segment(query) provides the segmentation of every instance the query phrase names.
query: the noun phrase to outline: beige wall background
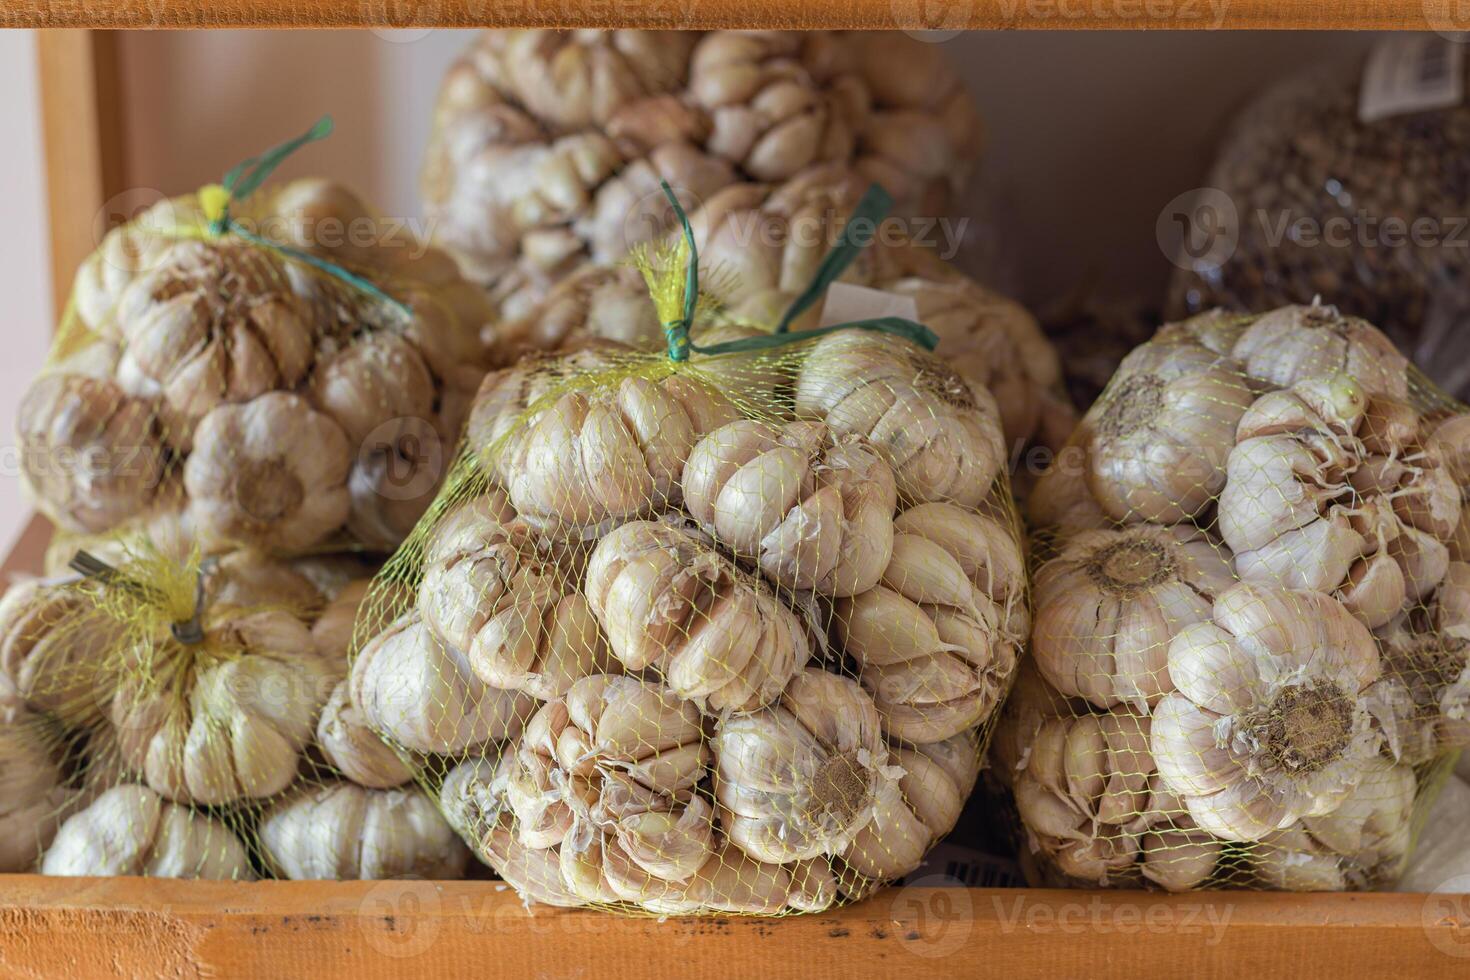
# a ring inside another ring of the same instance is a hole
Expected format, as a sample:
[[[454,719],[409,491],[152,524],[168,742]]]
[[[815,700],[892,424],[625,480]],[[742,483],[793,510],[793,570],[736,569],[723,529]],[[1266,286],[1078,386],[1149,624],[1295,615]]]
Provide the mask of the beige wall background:
[[[1166,201],[1201,183],[1221,127],[1250,95],[1279,77],[1309,65],[1350,59],[1373,42],[1373,35],[1294,33],[962,33],[940,43],[959,67],[987,119],[988,145],[979,180],[958,214],[971,217],[966,265],[1039,308],[1058,301],[1086,280],[1101,297],[1159,297],[1170,269],[1154,238],[1154,221]],[[220,177],[233,163],[305,128],[323,112],[335,115],[337,134],[287,163],[282,175],[330,174],[356,187],[389,215],[417,218],[417,173],[439,77],[472,31],[219,31],[126,34],[121,45],[126,171],[132,187],[175,195]],[[14,406],[42,356],[51,316],[43,243],[46,239],[34,80],[34,36],[22,31],[0,34],[0,120],[9,142],[0,159],[5,218],[0,227],[0,289],[7,298],[12,349],[0,361],[0,425],[13,432]],[[0,468],[0,535],[8,539],[25,515],[13,460]]]

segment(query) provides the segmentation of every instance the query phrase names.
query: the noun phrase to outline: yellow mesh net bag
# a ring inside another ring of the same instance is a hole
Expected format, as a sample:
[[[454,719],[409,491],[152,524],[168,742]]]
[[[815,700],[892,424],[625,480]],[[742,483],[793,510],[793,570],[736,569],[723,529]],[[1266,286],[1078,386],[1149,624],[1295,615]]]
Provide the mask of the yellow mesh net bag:
[[[284,554],[356,547],[386,552],[395,548],[434,496],[475,388],[496,357],[493,313],[481,292],[461,278],[448,255],[422,245],[335,183],[310,179],[264,189],[263,182],[290,153],[332,130],[326,118],[307,133],[246,162],[194,195],[163,201],[108,234],[80,269],[47,368],[22,397],[18,424],[24,480],[39,509],[67,532],[95,534],[139,526],[196,537],[207,554],[243,547]]]
[[[927,850],[952,827],[975,781],[990,724],[1010,683],[1027,622],[1026,587],[998,414],[993,397],[927,354],[935,338],[916,323],[888,317],[791,334],[731,320],[700,299],[697,252],[690,233],[669,251],[645,251],[638,260],[669,338],[668,353],[648,354],[593,340],[561,356],[544,355],[488,377],[471,412],[464,448],[431,510],[376,580],[356,634],[348,694],[357,711],[400,753],[475,853],[529,901],[659,914],[811,912],[859,897],[918,866]],[[816,303],[860,247],[844,237],[798,304]],[[862,209],[882,212],[884,195],[875,189]]]
[[[1034,534],[1032,654],[994,742],[994,773],[1013,795],[1025,853],[1039,881],[1086,885],[1316,889],[1370,888],[1391,885],[1409,852],[1422,803],[1470,731],[1465,720],[1470,688],[1470,577],[1463,519],[1470,415],[1427,383],[1374,326],[1319,303],[1244,316],[1215,311],[1169,326],[1130,354],[1027,503]]]
[[[0,869],[69,876],[135,875],[246,880],[258,877],[312,878],[461,877],[469,851],[396,754],[366,728],[346,697],[347,654],[357,612],[369,583],[363,563],[339,558],[278,562],[240,551],[217,557],[132,535],[95,541],[96,551],[72,550],[71,573],[20,583],[0,601],[0,827],[6,830]]]

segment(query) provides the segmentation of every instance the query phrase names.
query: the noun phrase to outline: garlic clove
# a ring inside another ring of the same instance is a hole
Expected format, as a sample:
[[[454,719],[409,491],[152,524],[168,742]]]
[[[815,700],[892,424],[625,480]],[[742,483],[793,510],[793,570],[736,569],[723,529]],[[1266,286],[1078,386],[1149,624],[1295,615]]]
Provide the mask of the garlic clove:
[[[1215,714],[1226,715],[1243,710],[1253,702],[1260,685],[1259,673],[1253,661],[1236,643],[1230,634],[1213,622],[1199,622],[1187,626],[1175,637],[1168,651],[1168,671],[1173,685],[1193,703]]]
[[[1227,750],[1217,747],[1214,732],[1216,717],[1197,707],[1185,695],[1174,693],[1165,696],[1153,708],[1150,742],[1151,751],[1159,772],[1170,789],[1190,800],[1218,793],[1236,784],[1242,777],[1236,763]],[[1212,802],[1202,805],[1213,806]]]
[[[354,783],[371,788],[387,788],[402,785],[413,778],[413,771],[403,759],[368,727],[362,713],[350,702],[346,680],[338,683],[322,712],[316,728],[317,743],[328,762]]]
[[[1226,840],[1242,842],[1259,841],[1272,831],[1286,826],[1290,821],[1291,815],[1285,807],[1272,799],[1259,782],[1247,776],[1209,796],[1186,796],[1185,802],[1191,817],[1203,830]]]

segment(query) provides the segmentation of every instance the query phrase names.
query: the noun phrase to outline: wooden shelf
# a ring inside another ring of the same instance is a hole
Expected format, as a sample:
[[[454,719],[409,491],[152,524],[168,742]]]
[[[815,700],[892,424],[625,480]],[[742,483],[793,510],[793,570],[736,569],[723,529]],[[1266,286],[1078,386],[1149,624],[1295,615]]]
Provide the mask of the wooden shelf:
[[[355,0],[119,0],[105,4],[56,3],[0,5],[0,27],[186,28],[266,27],[357,27],[446,28],[478,26],[712,28],[779,27],[793,29],[837,28],[1134,30],[1139,29],[1429,29],[1462,30],[1470,26],[1454,0],[1076,0],[956,0],[946,3],[925,3],[920,0],[766,0],[649,0],[643,3],[487,3],[482,0],[425,0],[421,2],[359,2]]]
[[[1034,977],[1120,977],[1276,973],[1305,978],[1351,975],[1442,976],[1470,968],[1470,908],[1452,896],[1215,894],[1167,896],[1146,893],[898,888],[832,913],[775,920],[735,917],[660,920],[522,906],[514,893],[492,882],[266,882],[247,884],[131,879],[61,879],[0,875],[0,973],[9,976],[286,976],[310,971],[312,977],[403,975],[511,977],[748,976],[771,980],[859,974]]]

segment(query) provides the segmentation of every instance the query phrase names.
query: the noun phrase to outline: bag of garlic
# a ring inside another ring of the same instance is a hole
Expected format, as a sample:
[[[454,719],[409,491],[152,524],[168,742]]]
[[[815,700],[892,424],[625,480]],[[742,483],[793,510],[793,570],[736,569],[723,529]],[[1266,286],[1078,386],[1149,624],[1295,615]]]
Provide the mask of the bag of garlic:
[[[1024,307],[979,285],[940,258],[919,225],[896,218],[853,226],[850,218],[868,184],[852,167],[831,165],[812,168],[778,186],[742,182],[717,191],[688,215],[701,260],[701,289],[718,302],[726,318],[751,330],[781,321],[843,232],[853,229],[869,243],[838,280],[853,300],[871,302],[873,289],[897,309],[905,307],[940,338],[935,354],[995,396],[1010,447],[1033,441],[1059,449],[1075,426],[1076,416],[1062,388],[1060,358]],[[667,342],[640,274],[627,263],[587,263],[554,286],[524,314],[506,319],[500,326],[503,342],[533,349],[563,349],[568,342],[600,337],[655,351]],[[814,302],[788,325],[792,329],[818,325],[832,310]],[[827,306],[840,301],[839,291],[827,292]]]
[[[744,182],[781,183],[832,163],[854,167],[867,182],[881,182],[896,195],[904,213],[940,216],[963,188],[980,146],[981,129],[972,98],[940,49],[895,32],[568,30],[492,30],[483,32],[446,74],[440,90],[422,176],[422,194],[437,242],[455,255],[467,276],[487,287],[502,315],[519,316],[561,278],[586,262],[610,263],[678,225],[660,193],[660,180],[669,182],[689,210],[724,187]]]
[[[1199,197],[1188,211],[1168,218],[1192,223],[1170,287],[1169,306],[1180,316],[1219,306],[1259,310],[1289,303],[1308,303],[1320,293],[1379,326],[1440,388],[1457,399],[1470,400],[1470,371],[1465,338],[1470,335],[1466,207],[1470,192],[1462,160],[1470,142],[1470,107],[1462,96],[1468,76],[1460,37],[1427,32],[1384,35],[1366,55],[1344,65],[1315,65],[1266,89],[1229,123]]]
[[[464,449],[438,501],[383,571],[365,603],[367,626],[358,627],[348,692],[364,719],[401,753],[476,856],[533,902],[662,913],[819,911],[912,871],[959,818],[1027,627],[1026,589],[995,398],[927,354],[935,339],[922,325],[892,317],[707,343],[720,315],[701,299],[697,244],[688,227],[669,251],[646,251],[637,258],[669,340],[664,354],[638,353],[604,341],[560,357],[544,355],[488,377],[471,415]],[[820,274],[834,280],[861,247],[845,236]],[[883,194],[874,189],[860,212],[881,213]]]
[[[162,201],[131,222],[110,231],[78,271],[70,302],[46,368],[22,398],[18,423],[24,480],[39,508],[65,531],[94,534],[171,522],[213,554],[243,547],[283,554],[352,548],[391,552],[434,496],[475,388],[495,358],[494,314],[480,291],[462,279],[448,256],[403,234],[340,186],[319,179],[261,188],[277,165],[300,146],[330,134],[329,118],[302,136],[244,163],[194,196]]]
[[[459,876],[469,853],[429,797],[412,784],[412,770],[368,728],[347,693],[348,648],[368,579],[345,579],[356,563],[325,559],[282,562],[242,552],[207,558],[135,536],[96,542],[109,561],[82,550],[72,560],[80,574],[21,583],[0,602],[0,693],[0,783],[6,788],[0,822],[9,832],[0,852],[0,868],[60,875],[134,875],[208,878]]]
[[[1470,578],[1460,520],[1470,476],[1463,463],[1466,410],[1434,389],[1373,325],[1319,304],[1244,316],[1215,311],[1167,326],[1129,356],[1028,501],[1035,559],[1030,663],[1008,705],[994,744],[994,772],[1013,797],[1027,852],[1040,881],[1157,886],[1174,890],[1226,885],[1307,890],[1390,886],[1407,857],[1415,818],[1449,759],[1470,739],[1470,635],[1466,631]]]

